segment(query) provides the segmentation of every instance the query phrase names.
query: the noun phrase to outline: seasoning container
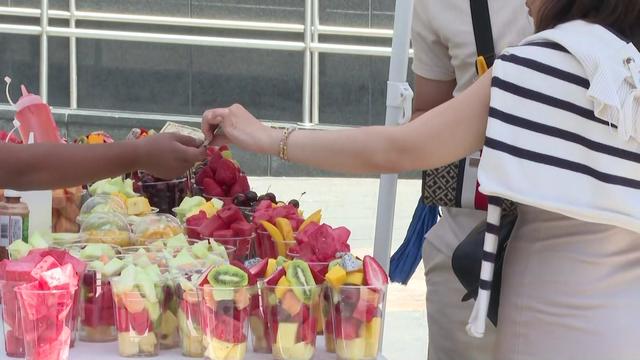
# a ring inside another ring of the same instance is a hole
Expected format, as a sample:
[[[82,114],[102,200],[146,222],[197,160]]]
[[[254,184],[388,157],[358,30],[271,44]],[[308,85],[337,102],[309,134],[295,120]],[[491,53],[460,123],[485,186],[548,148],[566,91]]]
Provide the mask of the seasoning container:
[[[0,260],[9,259],[8,246],[15,241],[27,241],[29,232],[29,208],[27,204],[21,201],[21,195],[19,192],[7,189],[4,193],[4,199],[0,204]]]

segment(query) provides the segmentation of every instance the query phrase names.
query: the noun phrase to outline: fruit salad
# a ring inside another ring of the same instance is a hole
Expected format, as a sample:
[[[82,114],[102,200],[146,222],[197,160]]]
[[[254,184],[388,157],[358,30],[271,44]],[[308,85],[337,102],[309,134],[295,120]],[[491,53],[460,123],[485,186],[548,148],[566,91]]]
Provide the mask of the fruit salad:
[[[173,209],[173,211],[177,218],[182,222],[183,222],[188,218],[199,213],[200,211],[204,211],[207,217],[207,218],[213,216],[224,205],[221,200],[216,199],[212,199],[208,201],[204,198],[200,196],[195,196],[193,197],[187,197],[181,202],[179,206]]]
[[[247,176],[242,171],[238,163],[234,160],[231,152],[227,146],[224,145],[218,148],[213,146],[207,149],[209,157],[207,161],[207,166],[202,167],[200,171],[196,174],[195,183],[202,191],[202,195],[208,198],[219,198],[224,199],[225,205],[231,204],[231,199],[237,194],[249,192],[250,188]]]
[[[327,320],[325,338],[327,342],[327,349],[334,349],[339,359],[351,360],[356,359],[376,359],[380,353],[382,321],[382,312],[388,280],[388,276],[378,262],[372,256],[367,256],[361,261],[351,254],[346,254],[342,259],[334,261],[329,267],[329,271],[326,276],[326,281],[330,288],[330,316]]]
[[[323,281],[320,275],[313,271],[308,264],[300,260],[293,260],[282,264],[273,274],[266,279],[262,292],[262,296],[266,311],[269,335],[272,345],[272,356],[277,359],[292,359],[301,360],[310,359],[314,356],[315,350],[317,322],[320,321],[319,307],[322,285],[317,285]]]
[[[153,214],[143,217],[139,222],[134,225],[133,230],[135,242],[140,246],[148,245],[159,240],[167,240],[177,235],[182,234],[183,230],[178,219],[171,215],[165,214]]]
[[[90,243],[101,243],[114,245],[124,247],[132,245],[129,225],[124,217],[117,213],[111,212],[97,212],[87,217],[82,223],[81,232],[86,237],[86,241]]]
[[[113,212],[125,217],[127,216],[127,211],[125,203],[120,197],[108,194],[110,195],[97,195],[90,198],[82,205],[80,212],[76,220],[78,224],[82,225],[85,220],[90,216],[97,213],[109,213]]]
[[[206,349],[203,343],[203,335],[201,319],[201,305],[199,301],[197,289],[193,280],[194,274],[185,274],[177,276],[175,288],[178,305],[177,315],[179,327],[180,345],[182,351],[182,355],[188,357],[203,358]]]
[[[47,255],[42,258],[31,270],[30,274],[32,281],[14,288],[19,303],[25,355],[26,359],[31,360],[59,359],[64,360],[68,359],[69,349],[73,335],[73,316],[74,294],[77,288],[78,277],[73,265],[69,263],[62,265],[51,256]]]
[[[185,197],[189,196],[191,192],[189,181],[186,177],[172,180],[159,179],[149,174],[143,172],[133,173],[134,181],[134,190],[147,198],[152,206],[159,209],[160,213],[170,214],[173,208],[177,207]]]
[[[144,268],[130,264],[122,271],[121,275],[112,279],[112,289],[114,297],[116,320],[116,327],[118,334],[118,347],[120,356],[127,357],[156,356],[159,350],[159,344],[155,329],[161,315],[162,287],[162,275],[157,265],[150,265]]]
[[[212,239],[221,244],[227,246],[231,246],[236,248],[234,258],[241,261],[245,260],[250,254],[255,237],[255,227],[246,221],[239,208],[233,205],[227,205],[222,208],[213,216],[203,221],[198,229],[199,233],[202,237]]]
[[[204,336],[204,343],[206,347],[205,358],[213,360],[239,360],[244,359],[247,349],[248,319],[252,295],[257,291],[255,286],[256,280],[242,263],[232,262],[232,264],[212,268],[199,283],[200,298],[203,300],[201,304],[201,317]]]
[[[284,204],[278,205],[274,204],[269,200],[264,200],[259,203],[253,216],[253,222],[257,225],[258,229],[257,233],[256,250],[257,255],[264,258],[275,258],[279,256],[286,257],[290,249],[296,245],[295,238],[295,233],[306,227],[312,222],[316,223],[321,220],[321,210],[316,211],[305,220],[301,216],[298,208],[290,204]]]
[[[108,278],[119,275],[126,264],[115,256],[120,253],[120,248],[112,245],[102,244],[74,244],[68,248],[70,253],[87,263],[87,268],[80,282],[81,305],[80,322],[80,340],[87,342],[108,342],[117,340],[117,333],[115,327],[114,308],[111,284]]]

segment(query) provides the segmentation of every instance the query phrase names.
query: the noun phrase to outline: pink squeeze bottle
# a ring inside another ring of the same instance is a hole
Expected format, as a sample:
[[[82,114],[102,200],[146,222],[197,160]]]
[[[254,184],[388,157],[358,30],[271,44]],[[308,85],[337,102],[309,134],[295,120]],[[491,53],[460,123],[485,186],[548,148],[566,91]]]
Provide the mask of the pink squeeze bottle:
[[[61,143],[63,142],[59,134],[59,130],[55,122],[52,114],[49,105],[43,102],[41,98],[37,95],[29,93],[25,86],[21,84],[22,95],[16,104],[16,119],[20,122],[19,131],[24,143],[28,142],[30,132],[34,132],[34,143]]]

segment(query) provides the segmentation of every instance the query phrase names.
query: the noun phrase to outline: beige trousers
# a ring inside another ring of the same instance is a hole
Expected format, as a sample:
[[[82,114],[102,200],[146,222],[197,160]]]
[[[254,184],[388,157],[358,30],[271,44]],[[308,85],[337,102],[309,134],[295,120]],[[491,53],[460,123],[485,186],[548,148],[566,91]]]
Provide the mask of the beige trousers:
[[[451,256],[456,247],[481,221],[486,220],[486,212],[462,209],[444,209],[442,218],[426,235],[423,249],[427,292],[426,302],[429,333],[428,360],[488,360],[493,359],[495,344],[495,329],[492,324],[488,323],[485,337],[481,339],[476,339],[467,335],[465,330],[473,305],[473,300],[463,303],[460,300],[466,292],[457,279],[451,267]]]

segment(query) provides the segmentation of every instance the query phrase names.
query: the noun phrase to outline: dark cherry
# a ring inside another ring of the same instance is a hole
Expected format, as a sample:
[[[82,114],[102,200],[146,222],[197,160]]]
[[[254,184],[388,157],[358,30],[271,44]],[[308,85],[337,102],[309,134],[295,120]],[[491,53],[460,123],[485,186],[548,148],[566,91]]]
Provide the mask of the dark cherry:
[[[276,204],[277,202],[277,200],[276,195],[270,192],[265,194],[265,197],[271,201],[272,203]]]
[[[234,205],[239,206],[244,206],[244,205],[247,200],[247,198],[245,194],[238,194],[234,196],[233,201]]]
[[[293,199],[289,201],[288,204],[294,206],[295,208],[299,208],[300,206],[300,204],[298,200],[294,199]]]
[[[245,195],[248,200],[252,203],[254,203],[258,201],[258,196],[256,192],[252,191],[248,191]]]

